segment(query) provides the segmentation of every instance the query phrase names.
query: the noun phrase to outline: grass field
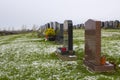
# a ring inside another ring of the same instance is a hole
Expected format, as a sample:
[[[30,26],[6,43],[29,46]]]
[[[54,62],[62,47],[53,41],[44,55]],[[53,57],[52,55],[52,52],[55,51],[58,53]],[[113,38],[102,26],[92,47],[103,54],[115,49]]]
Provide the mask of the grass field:
[[[62,61],[57,58],[54,53],[57,47],[61,46],[63,45],[58,45],[53,42],[45,41],[44,38],[37,38],[36,33],[32,33],[15,35],[4,36],[0,36],[0,80],[120,80],[120,67],[118,67],[119,64],[120,66],[120,30],[114,30],[110,29],[106,30],[102,30],[102,41],[101,45],[102,45],[101,49],[102,55],[106,55],[108,61],[112,61],[116,63],[117,66],[116,69],[114,72],[94,73],[87,70],[85,66],[84,68],[83,62],[84,50],[84,30],[80,29],[81,30],[74,30],[73,32],[74,38],[73,36],[74,44],[74,49],[76,52],[76,54],[78,57],[77,61]]]

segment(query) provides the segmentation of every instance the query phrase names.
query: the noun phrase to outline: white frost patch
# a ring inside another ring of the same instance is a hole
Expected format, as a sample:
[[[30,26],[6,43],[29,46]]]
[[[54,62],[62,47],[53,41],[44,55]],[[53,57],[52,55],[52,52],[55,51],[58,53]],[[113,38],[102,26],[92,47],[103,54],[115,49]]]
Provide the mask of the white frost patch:
[[[74,50],[79,47],[76,45],[74,45],[73,47],[73,51]]]
[[[113,80],[115,79],[111,76],[99,75],[95,75],[97,76],[86,76],[81,80],[97,80],[102,77],[103,78],[111,80]]]
[[[51,60],[47,61],[43,62],[45,61],[41,62],[42,61],[36,61],[32,62],[32,65],[36,66],[40,66],[48,68],[52,67],[56,67],[57,69],[61,69],[60,68],[67,65],[71,65],[71,66],[73,65],[77,65],[77,62],[75,61],[70,61],[62,62],[58,60]]]
[[[120,33],[118,32],[102,32],[101,36],[102,34],[102,37],[108,37],[116,35],[120,35]]]
[[[15,44],[10,43],[12,44],[1,45],[0,48],[0,53],[4,54],[5,53],[12,53],[16,54],[15,53],[19,54],[23,53],[21,54],[28,54],[35,53],[47,55],[55,51],[58,46],[59,45],[52,45],[41,43],[37,44],[39,43],[27,42],[19,42],[17,43],[13,43]]]
[[[57,51],[56,50],[56,46],[51,46],[48,48],[49,47],[45,48],[44,49],[45,53],[49,53]]]
[[[120,64],[118,66],[120,69]]]
[[[72,39],[79,40],[84,40],[84,37],[76,37]]]
[[[44,40],[39,38],[34,39],[30,39],[26,38],[22,39],[24,38],[17,38],[17,39],[13,41],[13,43],[16,42],[25,42],[29,41],[27,42],[32,41],[39,41]]]
[[[73,46],[73,50],[74,50],[78,48],[84,49],[85,44],[84,46],[84,44],[79,44],[81,45],[75,45]]]
[[[35,79],[38,80],[44,80],[41,78],[37,78],[39,79]]]
[[[82,79],[83,80],[97,80],[96,76],[87,76]]]
[[[102,53],[105,53],[111,56],[115,57],[119,57],[120,55],[120,42],[117,40],[113,41],[115,40],[111,41],[106,41],[108,42],[104,41],[103,41],[102,45],[105,45],[102,47],[101,48]]]
[[[33,63],[32,61],[32,65],[36,66],[40,64],[39,63],[38,61],[34,61]]]
[[[107,37],[112,36],[112,34],[102,34],[102,37]]]
[[[85,45],[83,44],[82,43],[79,47],[83,49],[84,49]]]

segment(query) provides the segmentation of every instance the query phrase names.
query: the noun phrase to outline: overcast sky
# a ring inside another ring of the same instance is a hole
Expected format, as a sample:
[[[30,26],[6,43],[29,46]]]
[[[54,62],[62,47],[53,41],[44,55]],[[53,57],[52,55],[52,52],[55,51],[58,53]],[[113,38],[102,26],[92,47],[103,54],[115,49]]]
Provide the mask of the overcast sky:
[[[23,25],[27,25],[28,28],[34,24],[38,25],[42,25],[48,22],[53,21],[57,21],[61,23],[62,23],[67,19],[73,20],[73,24],[82,23],[83,23],[90,18],[92,19],[103,20],[101,21],[110,20],[120,20],[120,0],[0,0],[0,28],[4,28],[11,27],[19,28]]]

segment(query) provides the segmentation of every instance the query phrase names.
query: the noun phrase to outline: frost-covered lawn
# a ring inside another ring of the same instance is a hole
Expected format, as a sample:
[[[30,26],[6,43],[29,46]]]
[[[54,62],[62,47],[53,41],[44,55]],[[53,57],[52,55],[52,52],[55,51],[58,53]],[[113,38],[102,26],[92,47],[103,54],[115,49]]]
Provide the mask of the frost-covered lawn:
[[[87,70],[86,69],[83,64],[82,61],[84,54],[84,30],[74,30],[74,38],[73,36],[74,44],[74,48],[78,57],[78,60],[76,61],[62,61],[57,58],[54,53],[54,52],[58,46],[62,46],[60,45],[58,45],[53,42],[47,42],[42,38],[37,38],[35,33],[24,34],[14,35],[4,36],[0,36],[0,80],[120,80],[120,69],[118,66],[120,63],[120,30],[102,30],[102,47],[101,49],[102,55],[106,55],[107,56],[107,60],[110,60],[116,62],[117,66],[117,68],[115,72],[109,73],[92,73]]]

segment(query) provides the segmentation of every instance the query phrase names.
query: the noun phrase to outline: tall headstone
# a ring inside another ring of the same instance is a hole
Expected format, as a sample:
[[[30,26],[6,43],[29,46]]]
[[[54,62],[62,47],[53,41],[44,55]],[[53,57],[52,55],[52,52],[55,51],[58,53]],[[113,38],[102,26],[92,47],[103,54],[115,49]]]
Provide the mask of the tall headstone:
[[[102,24],[98,21],[88,20],[85,24],[85,60],[87,60],[92,63],[96,65],[99,65],[100,63],[100,58],[101,54],[100,56],[101,50],[101,43],[100,45],[101,41],[101,29],[100,28],[102,27],[98,26]]]
[[[45,23],[46,29],[50,28],[50,24],[48,22],[46,25]]]
[[[114,70],[114,66],[111,64],[110,63],[108,64],[104,63],[106,64],[101,64],[101,22],[99,21],[97,21],[89,19],[85,24],[85,51],[84,64],[89,67],[89,69],[98,72],[96,71],[101,72]]]
[[[70,54],[73,54],[73,25],[71,20],[65,20],[64,23],[64,48],[65,46],[67,48],[67,52],[68,50]]]
[[[58,28],[58,24],[60,23],[56,22],[53,22],[53,29],[56,31]]]
[[[105,27],[104,26],[104,22],[101,22],[101,28]]]
[[[75,57],[75,52],[73,50],[73,25],[71,20],[65,20],[63,26],[64,26],[63,31],[63,38],[64,36],[63,41],[63,47],[59,47],[56,52],[56,54],[60,59],[68,61],[72,61],[77,59],[76,55]]]

